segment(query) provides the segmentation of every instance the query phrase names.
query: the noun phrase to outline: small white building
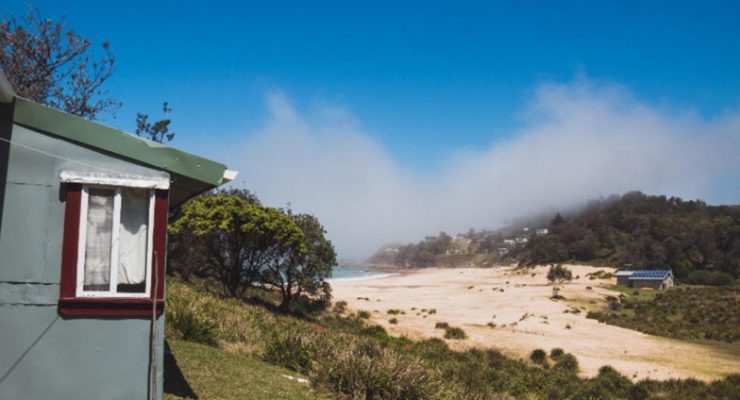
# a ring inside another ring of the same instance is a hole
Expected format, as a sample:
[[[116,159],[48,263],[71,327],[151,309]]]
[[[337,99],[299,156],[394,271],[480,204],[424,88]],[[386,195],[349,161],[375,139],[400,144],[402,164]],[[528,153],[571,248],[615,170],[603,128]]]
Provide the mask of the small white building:
[[[536,230],[536,234],[541,236],[543,235],[547,235],[549,232],[550,231],[546,228],[541,228]]]

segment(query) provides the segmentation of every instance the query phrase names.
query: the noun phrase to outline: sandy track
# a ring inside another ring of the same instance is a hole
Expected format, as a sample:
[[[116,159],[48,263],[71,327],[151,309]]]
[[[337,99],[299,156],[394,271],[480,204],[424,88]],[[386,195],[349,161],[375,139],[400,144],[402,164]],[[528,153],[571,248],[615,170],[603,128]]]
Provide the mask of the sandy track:
[[[463,341],[447,341],[451,346],[460,349],[471,346],[495,348],[511,356],[525,358],[536,348],[548,350],[558,347],[577,356],[583,375],[594,376],[602,365],[610,365],[633,379],[651,378],[655,379],[686,378],[712,379],[740,371],[740,344],[700,344],[648,335],[635,331],[605,324],[585,318],[586,309],[577,315],[566,311],[578,308],[594,307],[590,300],[601,301],[605,295],[615,293],[599,287],[612,282],[605,280],[589,280],[585,274],[601,269],[584,266],[569,266],[578,279],[562,286],[562,293],[569,301],[551,301],[552,287],[546,280],[546,268],[540,267],[523,274],[511,268],[481,269],[474,268],[452,269],[427,269],[373,280],[332,282],[335,301],[346,300],[351,309],[371,311],[373,322],[384,326],[390,333],[417,339],[442,336],[443,331],[434,328],[436,321],[462,327],[470,337]],[[402,309],[406,314],[389,316],[388,309]],[[436,314],[421,313],[420,309],[436,309]],[[392,316],[398,319],[397,326],[387,323]],[[490,322],[496,323],[496,328],[485,326]]]

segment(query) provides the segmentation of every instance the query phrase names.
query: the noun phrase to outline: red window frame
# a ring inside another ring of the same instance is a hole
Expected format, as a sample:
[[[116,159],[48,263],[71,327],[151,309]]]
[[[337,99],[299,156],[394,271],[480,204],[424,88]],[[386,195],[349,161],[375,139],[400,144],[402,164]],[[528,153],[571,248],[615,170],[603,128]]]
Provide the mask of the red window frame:
[[[149,298],[135,298],[117,297],[113,298],[99,297],[76,297],[78,249],[82,192],[82,183],[63,183],[65,202],[65,207],[60,288],[60,296],[58,306],[58,311],[61,316],[68,317],[151,317],[153,301],[156,301],[156,310],[157,316],[161,315],[164,309],[165,268],[168,214],[168,190],[155,190],[154,211],[154,221],[152,235],[153,264],[151,270],[152,289]]]

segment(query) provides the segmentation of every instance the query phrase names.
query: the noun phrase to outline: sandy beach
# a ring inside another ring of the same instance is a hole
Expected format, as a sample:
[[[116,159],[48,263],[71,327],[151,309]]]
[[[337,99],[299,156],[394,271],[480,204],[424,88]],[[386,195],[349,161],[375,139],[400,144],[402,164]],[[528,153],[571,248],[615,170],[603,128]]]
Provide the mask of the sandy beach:
[[[614,280],[591,280],[586,275],[598,270],[611,271],[607,268],[596,268],[585,266],[569,266],[577,279],[561,285],[561,293],[567,300],[551,300],[553,286],[547,283],[545,266],[522,272],[511,267],[491,268],[425,269],[365,280],[336,280],[331,283],[335,301],[346,300],[350,309],[370,311],[372,322],[384,326],[392,335],[404,335],[413,339],[442,337],[443,331],[435,328],[435,323],[444,322],[463,328],[468,335],[466,340],[446,340],[451,347],[461,349],[472,346],[496,349],[513,357],[527,358],[532,351],[539,348],[548,350],[558,347],[575,355],[579,361],[582,375],[594,376],[602,365],[610,365],[632,379],[696,378],[706,380],[740,372],[740,344],[696,343],[653,336],[627,329],[600,323],[585,317],[586,311],[602,301],[604,296],[616,293],[604,288]],[[403,310],[403,315],[387,315],[390,309]],[[397,325],[388,322],[391,317],[397,318]]]

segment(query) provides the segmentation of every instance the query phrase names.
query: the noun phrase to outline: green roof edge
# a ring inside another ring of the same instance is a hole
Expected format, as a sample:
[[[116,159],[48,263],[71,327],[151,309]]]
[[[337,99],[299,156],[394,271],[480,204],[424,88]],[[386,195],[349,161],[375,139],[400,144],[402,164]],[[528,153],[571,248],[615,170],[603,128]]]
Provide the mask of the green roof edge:
[[[147,165],[191,178],[214,186],[218,186],[224,183],[224,173],[227,168],[226,165],[213,161],[170,147],[94,122],[20,98],[15,98],[14,122],[62,137],[69,140],[93,147],[98,148]]]

